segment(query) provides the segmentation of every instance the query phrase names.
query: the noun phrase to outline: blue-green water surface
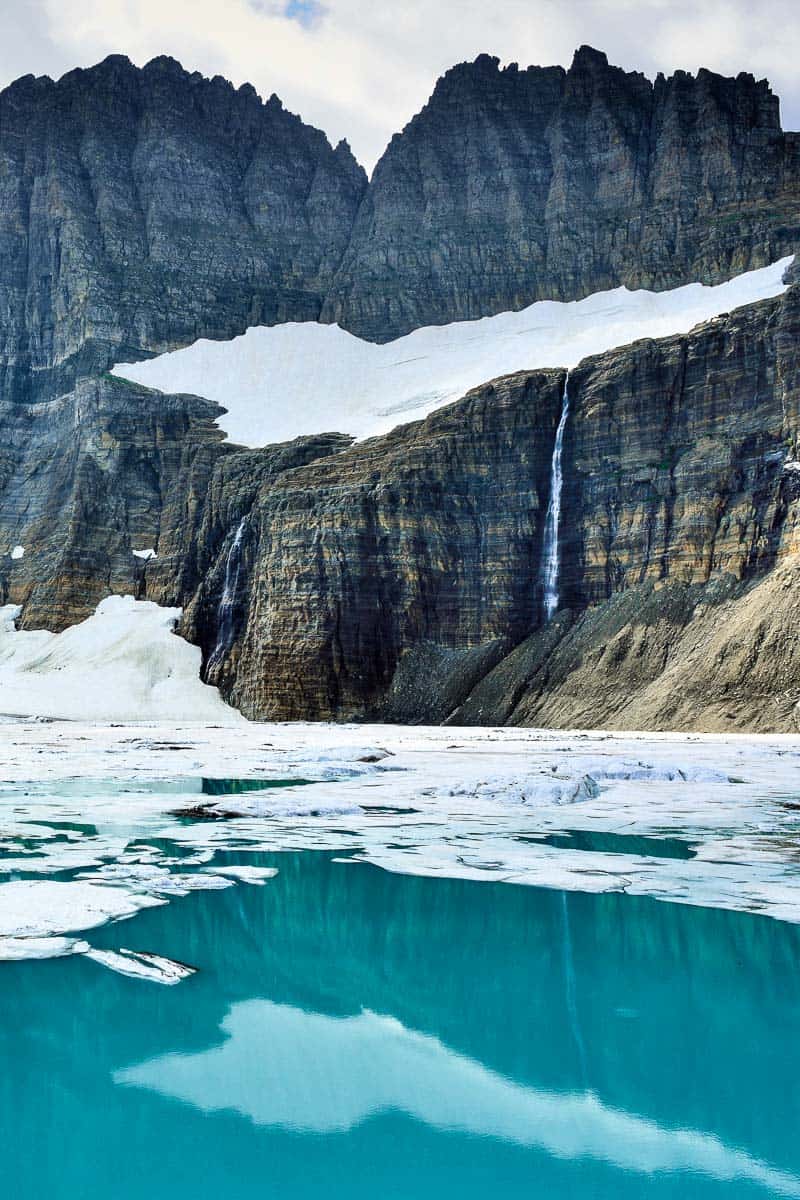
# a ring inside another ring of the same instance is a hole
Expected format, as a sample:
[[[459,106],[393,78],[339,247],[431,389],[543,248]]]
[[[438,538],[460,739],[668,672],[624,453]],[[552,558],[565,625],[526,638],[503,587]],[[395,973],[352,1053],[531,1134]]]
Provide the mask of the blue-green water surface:
[[[126,978],[81,958],[4,965],[0,970],[0,1121],[3,1195],[15,1200],[321,1198],[403,1198],[552,1197],[561,1200],[696,1200],[800,1195],[800,936],[795,928],[768,919],[615,895],[568,894],[509,885],[408,877],[310,852],[239,859],[280,870],[266,886],[197,893],[92,935],[96,945],[154,951],[196,965],[199,974],[172,988]]]

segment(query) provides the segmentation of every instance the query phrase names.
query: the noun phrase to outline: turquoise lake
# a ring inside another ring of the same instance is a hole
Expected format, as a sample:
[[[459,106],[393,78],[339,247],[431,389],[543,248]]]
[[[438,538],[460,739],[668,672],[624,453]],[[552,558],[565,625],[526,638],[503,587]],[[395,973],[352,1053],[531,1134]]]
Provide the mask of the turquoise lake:
[[[800,929],[765,918],[612,894],[596,896],[508,885],[394,875],[363,864],[336,862],[328,852],[219,856],[220,860],[280,868],[266,886],[197,893],[92,933],[93,945],[155,951],[198,967],[198,974],[171,989],[118,975],[82,958],[4,964],[0,970],[2,1195],[17,1200],[302,1198],[554,1197],[560,1200],[631,1200],[800,1196]]]

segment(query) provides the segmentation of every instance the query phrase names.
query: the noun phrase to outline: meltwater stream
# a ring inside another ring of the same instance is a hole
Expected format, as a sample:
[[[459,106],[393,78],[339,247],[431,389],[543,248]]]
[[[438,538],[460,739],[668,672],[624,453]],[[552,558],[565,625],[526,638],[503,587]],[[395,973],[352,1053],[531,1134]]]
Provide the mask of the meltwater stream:
[[[800,927],[746,914],[663,903],[624,894],[567,894],[502,883],[405,876],[309,851],[298,853],[219,855],[221,861],[278,870],[263,886],[199,892],[92,933],[99,950],[150,948],[198,969],[174,989],[115,974],[81,958],[4,964],[0,984],[0,1133],[3,1146],[3,1194],[18,1200],[68,1200],[103,1195],[119,1200],[320,1200],[536,1197],[570,1200],[769,1200],[800,1195]]]
[[[569,413],[569,372],[566,373],[564,385],[561,414],[556,433],[551,463],[550,492],[543,541],[542,572],[543,601],[545,621],[549,622],[558,608],[559,596],[558,588],[560,559],[559,532],[563,483],[562,456],[564,436]]]

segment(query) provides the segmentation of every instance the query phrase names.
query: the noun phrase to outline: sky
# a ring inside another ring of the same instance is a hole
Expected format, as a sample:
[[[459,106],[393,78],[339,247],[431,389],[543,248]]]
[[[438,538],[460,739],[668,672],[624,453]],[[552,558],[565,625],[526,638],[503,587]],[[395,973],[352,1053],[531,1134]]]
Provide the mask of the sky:
[[[649,74],[703,66],[728,75],[744,70],[769,79],[781,99],[784,128],[800,129],[800,4],[795,0],[394,0],[112,0],[0,0],[0,88],[23,74],[59,76],[73,67],[91,65],[111,53],[123,53],[140,66],[161,53],[174,56],[188,69],[225,76],[237,85],[250,81],[265,98],[275,91],[288,108],[324,130],[334,143],[346,136],[359,160],[370,171],[389,139],[426,101],[438,76],[450,66],[486,51],[509,63],[569,66],[576,46],[587,43],[605,51],[612,63]]]

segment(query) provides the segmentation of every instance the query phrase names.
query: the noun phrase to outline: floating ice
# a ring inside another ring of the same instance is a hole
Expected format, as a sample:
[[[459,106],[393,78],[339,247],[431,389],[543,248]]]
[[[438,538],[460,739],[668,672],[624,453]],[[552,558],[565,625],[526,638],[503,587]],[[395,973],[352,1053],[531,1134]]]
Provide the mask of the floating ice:
[[[83,930],[156,903],[183,902],[195,891],[266,881],[275,868],[245,861],[247,853],[311,849],[405,873],[457,877],[593,892],[623,891],[670,901],[750,911],[800,923],[800,880],[793,857],[799,825],[800,739],[789,737],[764,738],[291,724],[261,725],[242,722],[231,725],[120,726],[10,722],[0,743],[0,870],[32,877],[0,885],[0,934],[3,958],[75,953],[72,942]],[[203,780],[304,780],[306,786],[214,794],[203,791]],[[692,858],[659,856],[658,838],[678,838],[692,845]],[[581,848],[579,833],[626,835],[628,841],[610,846],[600,837]],[[55,871],[72,873],[71,882],[49,878]]]
[[[7,961],[37,960],[64,957],[89,950],[89,944],[78,939],[62,937],[0,937],[0,962]]]
[[[215,873],[236,880],[259,886],[263,886],[267,880],[274,878],[278,875],[278,868],[268,868],[249,865],[234,866],[214,868]]]
[[[152,953],[136,952],[123,948],[118,951],[104,950],[87,947],[83,952],[86,957],[120,974],[170,986],[178,983],[196,973],[196,969],[185,964]]]
[[[25,878],[0,884],[0,938],[42,938],[90,929],[112,920],[130,917],[141,909],[162,903],[160,899],[149,895],[132,893],[87,882],[66,882]]]

